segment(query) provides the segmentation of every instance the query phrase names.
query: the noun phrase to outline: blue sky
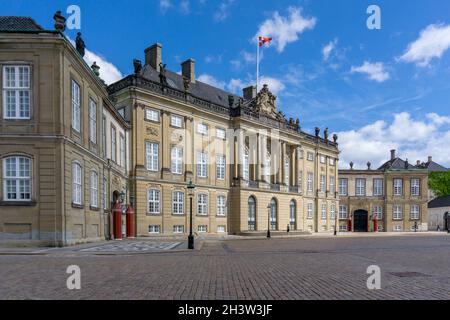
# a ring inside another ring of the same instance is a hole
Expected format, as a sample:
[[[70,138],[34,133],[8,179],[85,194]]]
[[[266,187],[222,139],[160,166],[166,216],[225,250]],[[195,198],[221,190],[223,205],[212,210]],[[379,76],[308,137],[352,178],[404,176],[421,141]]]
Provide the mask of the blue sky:
[[[242,87],[255,82],[255,61],[256,45],[253,41],[257,34],[274,37],[273,43],[262,50],[261,71],[262,78],[278,96],[279,108],[289,117],[299,117],[303,128],[311,132],[316,125],[338,133],[340,137],[342,165],[346,165],[351,159],[361,167],[368,161],[378,164],[387,159],[391,148],[396,148],[401,156],[413,162],[431,155],[439,162],[450,167],[450,148],[445,145],[450,139],[450,49],[450,2],[446,0],[385,1],[345,0],[289,0],[266,1],[258,0],[175,0],[120,1],[59,1],[57,6],[54,1],[2,1],[1,15],[18,15],[31,16],[44,27],[53,28],[52,15],[58,9],[64,11],[72,3],[81,7],[81,30],[88,49],[100,59],[112,63],[101,70],[105,75],[114,65],[122,75],[132,73],[132,58],[143,58],[143,50],[155,42],[163,43],[163,59],[170,69],[178,72],[180,63],[191,56],[197,63],[197,75],[200,79],[230,91],[239,92]],[[381,30],[369,30],[366,25],[367,6],[377,4],[381,10]],[[66,34],[75,39],[76,30],[68,30]]]

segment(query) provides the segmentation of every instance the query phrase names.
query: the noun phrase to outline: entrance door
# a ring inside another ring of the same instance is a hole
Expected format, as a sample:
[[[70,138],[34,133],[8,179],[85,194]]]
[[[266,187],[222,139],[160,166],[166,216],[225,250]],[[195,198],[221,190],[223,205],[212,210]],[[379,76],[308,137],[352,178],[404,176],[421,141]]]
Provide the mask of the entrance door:
[[[364,210],[358,210],[354,212],[354,232],[368,232],[368,212]]]
[[[450,224],[449,226],[450,222],[450,213],[448,212],[446,212],[444,216],[444,230],[447,231],[449,230]]]

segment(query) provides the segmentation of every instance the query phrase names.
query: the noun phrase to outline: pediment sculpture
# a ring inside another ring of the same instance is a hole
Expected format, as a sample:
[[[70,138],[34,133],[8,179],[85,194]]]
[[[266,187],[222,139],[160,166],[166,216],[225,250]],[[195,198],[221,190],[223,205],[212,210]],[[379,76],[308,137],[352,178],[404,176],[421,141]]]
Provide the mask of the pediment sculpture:
[[[258,94],[257,93],[256,99],[252,106],[252,111],[256,113],[261,113],[268,117],[281,121],[286,121],[285,117],[277,110],[276,103],[276,96],[271,93],[266,83]]]

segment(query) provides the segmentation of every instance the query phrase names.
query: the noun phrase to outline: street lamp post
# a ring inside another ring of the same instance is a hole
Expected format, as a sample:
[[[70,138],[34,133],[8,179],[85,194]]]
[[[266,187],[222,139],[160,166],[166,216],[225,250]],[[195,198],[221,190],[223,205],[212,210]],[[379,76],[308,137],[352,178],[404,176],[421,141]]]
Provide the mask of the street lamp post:
[[[271,208],[271,204],[269,204],[267,208],[268,208],[268,223],[267,238],[271,238],[270,227],[270,220]]]
[[[190,223],[189,230],[190,228],[188,239],[188,249],[194,250],[194,245],[193,226],[193,199],[195,186],[192,182],[192,179],[191,179],[188,184],[187,189],[188,189],[188,193],[190,200]]]
[[[335,210],[335,219],[334,232],[334,236],[337,236],[337,230],[338,218],[337,220],[338,216],[338,212],[337,214]]]

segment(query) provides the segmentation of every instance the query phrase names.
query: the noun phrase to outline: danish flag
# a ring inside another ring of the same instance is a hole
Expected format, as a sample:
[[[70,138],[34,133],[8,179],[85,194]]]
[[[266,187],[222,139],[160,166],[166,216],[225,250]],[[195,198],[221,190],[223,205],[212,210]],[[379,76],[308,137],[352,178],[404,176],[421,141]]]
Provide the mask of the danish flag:
[[[271,42],[273,38],[271,37],[267,37],[259,36],[259,47],[263,46],[265,43],[269,43]]]

